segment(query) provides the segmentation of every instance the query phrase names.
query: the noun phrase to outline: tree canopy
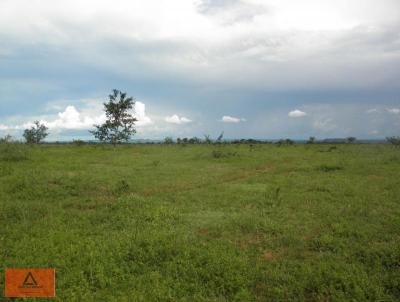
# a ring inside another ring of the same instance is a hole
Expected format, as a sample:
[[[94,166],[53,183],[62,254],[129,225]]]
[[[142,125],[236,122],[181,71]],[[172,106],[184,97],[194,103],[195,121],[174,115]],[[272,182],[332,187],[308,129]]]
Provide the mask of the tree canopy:
[[[35,121],[33,126],[29,129],[25,129],[23,135],[27,143],[33,144],[37,144],[41,142],[44,138],[48,136],[47,130],[49,129],[45,126],[46,125],[40,123],[39,121]]]
[[[112,93],[109,96],[108,102],[104,103],[104,110],[106,114],[106,122],[100,125],[94,125],[95,130],[90,131],[96,138],[103,142],[108,142],[114,145],[123,141],[128,141],[133,134],[136,133],[135,124],[137,120],[129,111],[134,108],[135,102],[132,97],[127,97],[127,93],[114,89]]]

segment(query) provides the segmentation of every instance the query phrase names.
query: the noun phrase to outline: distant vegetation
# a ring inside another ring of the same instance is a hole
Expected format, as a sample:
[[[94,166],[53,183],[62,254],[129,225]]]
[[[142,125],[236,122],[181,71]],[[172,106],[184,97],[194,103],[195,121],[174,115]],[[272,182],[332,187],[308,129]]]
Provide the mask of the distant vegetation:
[[[313,136],[309,137],[309,140],[306,142],[309,144],[314,144],[316,142],[316,138]]]
[[[72,143],[77,146],[82,146],[86,144],[86,142],[80,139],[73,139]]]
[[[346,139],[348,143],[354,143],[356,141],[356,137],[347,137]]]
[[[393,136],[391,137],[387,137],[387,141],[393,145],[397,147],[400,147],[400,136]]]

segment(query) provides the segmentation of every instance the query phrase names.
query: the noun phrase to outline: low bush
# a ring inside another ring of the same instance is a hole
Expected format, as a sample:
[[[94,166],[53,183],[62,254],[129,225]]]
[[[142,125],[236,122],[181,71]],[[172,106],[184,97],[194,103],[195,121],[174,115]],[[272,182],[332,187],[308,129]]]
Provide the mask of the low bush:
[[[213,150],[211,154],[213,158],[225,158],[235,156],[237,155],[237,152],[233,151],[227,151],[215,149],[216,150]]]
[[[129,184],[124,179],[119,181],[115,184],[115,185],[113,189],[113,193],[116,195],[121,195],[128,192],[130,188]]]
[[[343,167],[335,165],[322,165],[320,166],[319,166],[317,170],[324,172],[332,172],[336,171],[343,170]]]

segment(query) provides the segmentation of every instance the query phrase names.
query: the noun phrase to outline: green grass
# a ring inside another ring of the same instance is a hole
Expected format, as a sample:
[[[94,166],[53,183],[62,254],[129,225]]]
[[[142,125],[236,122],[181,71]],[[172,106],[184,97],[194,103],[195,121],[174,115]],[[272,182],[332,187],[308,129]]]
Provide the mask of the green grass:
[[[336,148],[326,145],[302,145],[278,147],[273,145],[195,145],[191,146],[165,145],[79,146],[44,146],[35,147],[17,146],[12,148],[25,148],[12,157],[10,151],[0,148],[0,288],[4,287],[4,267],[52,267],[56,269],[56,301],[379,301],[400,301],[400,151],[387,145],[341,145]]]

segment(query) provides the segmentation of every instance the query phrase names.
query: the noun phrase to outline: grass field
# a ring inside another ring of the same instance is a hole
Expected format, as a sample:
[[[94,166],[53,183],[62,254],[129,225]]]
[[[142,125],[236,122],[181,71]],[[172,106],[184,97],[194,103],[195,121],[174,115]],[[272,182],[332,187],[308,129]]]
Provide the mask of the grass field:
[[[70,145],[14,146],[11,151],[3,147],[0,152],[0,287],[4,287],[4,267],[52,267],[56,269],[57,301],[400,301],[400,150],[387,145],[355,145],[299,145],[278,147],[274,145],[166,145],[76,146]]]

